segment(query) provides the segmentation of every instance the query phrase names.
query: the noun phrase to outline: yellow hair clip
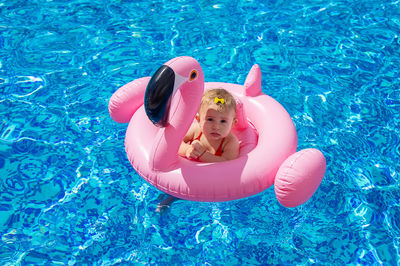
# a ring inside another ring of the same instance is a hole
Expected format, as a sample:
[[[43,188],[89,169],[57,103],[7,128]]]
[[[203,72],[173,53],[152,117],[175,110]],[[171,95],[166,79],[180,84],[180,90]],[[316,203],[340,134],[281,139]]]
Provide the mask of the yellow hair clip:
[[[214,101],[217,105],[219,103],[224,104],[225,102],[224,98],[215,97]]]

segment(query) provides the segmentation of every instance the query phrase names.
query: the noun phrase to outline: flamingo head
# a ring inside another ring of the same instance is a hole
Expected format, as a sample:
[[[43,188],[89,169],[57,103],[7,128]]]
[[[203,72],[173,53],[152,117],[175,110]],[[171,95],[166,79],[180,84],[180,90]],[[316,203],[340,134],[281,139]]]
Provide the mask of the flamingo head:
[[[166,127],[169,123],[169,115],[171,107],[171,101],[175,94],[179,91],[184,95],[184,91],[190,97],[199,98],[200,99],[204,89],[204,74],[199,64],[194,58],[184,56],[172,59],[160,67],[152,76],[147,86],[144,99],[144,105],[147,117],[157,126]]]

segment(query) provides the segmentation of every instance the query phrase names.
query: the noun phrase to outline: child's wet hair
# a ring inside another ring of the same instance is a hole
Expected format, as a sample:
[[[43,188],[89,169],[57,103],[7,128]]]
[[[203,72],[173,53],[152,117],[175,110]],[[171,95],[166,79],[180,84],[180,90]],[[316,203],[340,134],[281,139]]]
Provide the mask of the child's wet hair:
[[[236,101],[232,95],[232,94],[227,91],[227,90],[221,88],[217,88],[215,89],[211,89],[205,92],[203,95],[199,109],[199,110],[203,108],[204,107],[211,106],[213,105],[217,107],[217,111],[221,112],[227,110],[233,110],[236,114]]]

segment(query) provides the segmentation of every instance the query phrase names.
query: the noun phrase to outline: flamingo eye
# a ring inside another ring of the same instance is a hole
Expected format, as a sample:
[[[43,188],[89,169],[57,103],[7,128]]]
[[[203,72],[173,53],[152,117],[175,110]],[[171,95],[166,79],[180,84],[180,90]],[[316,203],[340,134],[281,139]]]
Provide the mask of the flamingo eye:
[[[196,70],[192,70],[189,77],[189,81],[192,81],[196,79],[197,77],[197,71]]]

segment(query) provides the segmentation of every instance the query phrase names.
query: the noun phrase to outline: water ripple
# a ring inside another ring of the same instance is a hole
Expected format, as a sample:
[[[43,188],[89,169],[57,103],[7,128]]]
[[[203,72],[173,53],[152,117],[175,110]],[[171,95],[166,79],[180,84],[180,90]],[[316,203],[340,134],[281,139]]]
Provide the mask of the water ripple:
[[[262,1],[222,1],[211,3],[204,1],[107,1],[99,0],[43,1],[0,1],[0,191],[0,230],[3,247],[0,257],[1,264],[112,264],[117,263],[140,264],[215,264],[221,261],[231,265],[278,264],[396,264],[399,260],[399,170],[400,142],[398,125],[400,120],[399,84],[400,42],[398,35],[400,26],[398,1],[324,1],[308,0],[299,2],[284,0]],[[246,199],[222,203],[197,203],[177,200],[163,216],[154,212],[160,193],[144,181],[133,171],[124,151],[126,125],[113,123],[107,111],[108,100],[115,89],[136,78],[146,76],[167,60],[180,55],[194,56],[203,67],[207,81],[222,81],[242,84],[252,64],[259,63],[263,77],[263,91],[275,98],[288,110],[298,130],[299,148],[317,147],[325,153],[328,165],[324,180],[314,196],[305,205],[288,210],[279,205],[272,189]]]

